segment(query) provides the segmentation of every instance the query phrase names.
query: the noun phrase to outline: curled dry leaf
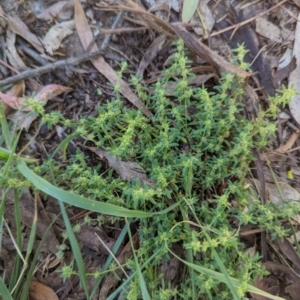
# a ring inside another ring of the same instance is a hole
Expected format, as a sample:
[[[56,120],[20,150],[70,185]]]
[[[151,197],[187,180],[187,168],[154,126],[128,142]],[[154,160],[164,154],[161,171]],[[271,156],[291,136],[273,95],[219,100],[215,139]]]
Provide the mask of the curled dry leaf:
[[[38,38],[31,32],[27,26],[17,15],[11,16],[8,15],[4,13],[2,9],[0,11],[0,16],[6,19],[8,22],[10,29],[16,34],[20,36],[26,40],[37,50],[41,53],[44,53],[44,49],[42,44]]]
[[[53,51],[57,50],[60,46],[62,40],[67,36],[73,33],[73,30],[75,26],[75,24],[74,20],[69,21],[63,22],[52,27],[51,28],[48,32],[44,38],[43,42],[46,50],[50,55],[53,55]]]
[[[284,53],[279,60],[278,65],[278,70],[280,70],[284,68],[289,65],[292,60],[293,56],[293,50],[289,48],[287,48]]]
[[[30,285],[29,291],[30,297],[33,300],[59,300],[59,299],[54,291],[49,287],[37,281],[32,281]]]
[[[96,69],[108,79],[114,86],[118,84],[121,88],[121,94],[126,97],[129,101],[143,112],[149,119],[152,115],[150,111],[146,107],[137,97],[131,90],[127,83],[118,77],[116,73],[109,64],[107,64],[102,56],[92,60],[92,62]],[[93,39],[93,35],[90,28],[88,23],[83,9],[79,1],[80,0],[74,0],[75,4],[75,20],[76,28],[82,44],[85,50],[87,50],[90,44]],[[98,47],[94,44],[91,50],[91,53],[97,51]]]
[[[52,5],[45,10],[41,13],[36,16],[36,18],[41,19],[46,21],[50,21],[54,19],[54,18],[58,20],[68,20],[72,17],[73,13],[74,4],[73,1],[58,1],[58,2]]]
[[[69,92],[73,89],[72,88],[60,85],[54,84],[52,84],[50,85],[45,86],[36,94],[35,99],[36,99],[40,102],[46,103],[48,100],[52,98],[65,92]]]
[[[16,49],[15,44],[16,38],[16,34],[13,32],[8,28],[6,32],[6,46],[7,52],[6,52],[9,62],[14,69],[19,70],[19,71],[24,70],[27,68],[25,64],[19,55]]]

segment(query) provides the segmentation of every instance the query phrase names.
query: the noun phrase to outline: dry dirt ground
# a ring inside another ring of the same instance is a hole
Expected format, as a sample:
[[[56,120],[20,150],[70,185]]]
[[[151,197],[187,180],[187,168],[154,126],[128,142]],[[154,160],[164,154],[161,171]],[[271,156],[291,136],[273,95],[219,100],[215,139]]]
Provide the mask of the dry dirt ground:
[[[253,74],[249,78],[243,73],[238,74],[246,79],[252,100],[265,106],[268,100],[280,86],[294,84],[298,91],[300,69],[298,65],[300,27],[298,23],[300,8],[300,1],[230,1],[222,0],[200,1],[197,13],[192,14],[190,19],[183,22],[183,2],[189,1],[172,0],[95,1],[17,0],[1,0],[0,5],[0,87],[8,87],[1,96],[8,119],[15,119],[15,111],[23,104],[21,96],[39,93],[41,99],[46,103],[47,111],[55,110],[61,112],[65,118],[77,119],[81,116],[98,114],[96,106],[106,101],[113,93],[111,86],[116,80],[120,62],[126,60],[129,66],[124,73],[123,99],[128,107],[138,107],[146,116],[150,113],[138,100],[126,82],[131,74],[139,75],[144,85],[155,82],[172,50],[171,44],[179,35],[189,49],[196,78],[195,85],[206,84],[210,86],[216,82],[220,73],[224,71],[238,71],[231,63],[231,49],[244,42],[249,52],[246,58],[251,64]],[[283,194],[295,200],[299,200],[300,194],[298,157],[300,112],[299,100],[296,96],[287,109],[279,115],[279,131],[274,143],[274,150],[260,155],[260,171],[264,173],[265,194],[270,201],[280,201],[272,176],[264,164],[267,159],[276,170]],[[31,293],[32,299],[45,299],[39,295],[55,292],[59,299],[84,299],[77,277],[73,276],[65,282],[56,271],[73,260],[72,252],[66,252],[64,259],[58,259],[55,255],[59,246],[64,225],[62,219],[58,219],[52,229],[42,250]],[[109,252],[94,236],[98,234],[110,249],[125,225],[121,222],[112,224],[108,218],[100,228],[94,224],[85,226],[77,236],[88,272],[92,272],[104,264]],[[57,130],[48,130],[46,126],[39,127],[39,119],[23,117],[17,126],[22,132],[19,148],[29,143],[24,154],[41,160],[46,159],[68,133]],[[290,287],[284,293],[291,299],[299,299],[299,279],[290,268],[283,265],[276,265],[269,261],[265,266],[273,275],[258,286],[264,290],[278,294],[282,282]],[[39,203],[37,238],[41,238],[48,225],[60,211],[56,200],[49,197],[47,202]],[[2,241],[1,260],[1,271],[11,272],[15,252],[10,236],[4,236]],[[297,271],[300,267],[300,259],[288,240],[272,242],[274,247],[287,259]],[[27,192],[22,199],[22,219],[25,237],[27,227],[31,224],[35,211],[31,193]],[[113,275],[98,289],[99,299],[105,299],[119,282]],[[83,220],[86,214],[96,218],[95,213],[69,207],[68,211],[72,224]],[[260,232],[247,232],[245,227],[244,237],[250,242],[261,237]],[[96,165],[99,157],[87,149],[90,165]],[[13,224],[14,212],[13,208],[6,212],[5,218]],[[178,262],[171,260],[167,267],[179,272]],[[122,253],[118,253],[120,262],[124,259],[128,245],[124,244]],[[266,244],[259,244],[258,251],[264,256]],[[68,155],[74,152],[74,145],[69,144]],[[90,279],[89,287],[95,283]],[[295,225],[300,220],[294,218]],[[292,180],[287,174],[293,174]]]

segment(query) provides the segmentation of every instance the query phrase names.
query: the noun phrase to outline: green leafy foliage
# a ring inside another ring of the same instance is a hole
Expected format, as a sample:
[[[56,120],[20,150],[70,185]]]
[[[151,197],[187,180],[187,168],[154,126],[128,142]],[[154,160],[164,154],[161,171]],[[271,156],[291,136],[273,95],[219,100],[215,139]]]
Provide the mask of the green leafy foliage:
[[[171,297],[201,299],[226,299],[243,297],[256,275],[265,275],[258,255],[249,257],[237,235],[237,225],[255,223],[280,236],[287,234],[280,226],[279,219],[285,216],[284,212],[269,204],[265,207],[261,206],[257,198],[249,203],[250,195],[245,179],[249,171],[253,150],[267,147],[270,136],[275,135],[276,125],[273,120],[279,112],[279,107],[287,103],[293,93],[290,89],[282,89],[277,96],[270,98],[269,108],[265,111],[260,111],[255,119],[247,120],[243,114],[243,81],[233,74],[224,74],[218,86],[208,89],[204,87],[193,87],[188,84],[193,77],[189,70],[189,63],[182,40],[176,43],[177,50],[170,58],[171,65],[154,84],[145,88],[139,79],[133,76],[130,81],[138,96],[154,115],[150,120],[140,112],[127,106],[120,96],[120,86],[115,86],[115,97],[98,108],[98,115],[83,118],[76,122],[66,119],[59,113],[46,114],[43,107],[34,106],[34,112],[42,115],[42,122],[50,127],[58,123],[73,131],[72,135],[103,149],[122,160],[136,162],[145,169],[153,185],[147,186],[137,179],[131,182],[122,181],[104,162],[92,167],[88,165],[85,155],[80,152],[71,158],[66,167],[62,168],[51,159],[30,171],[22,161],[18,165],[20,172],[40,189],[70,204],[76,200],[81,208],[87,203],[88,209],[109,212],[112,222],[123,216],[132,217],[139,223],[139,234],[140,246],[133,259],[126,262],[126,267],[137,275],[127,286],[127,299],[134,299],[146,296],[151,299],[167,299]],[[186,252],[180,256],[187,261],[188,270],[184,270],[178,284],[172,288],[161,270],[162,263],[170,259],[170,251],[178,246]],[[250,66],[242,62],[246,52],[243,46],[238,46],[234,62],[246,69]],[[9,180],[9,176],[2,179],[2,184],[16,187],[29,184],[22,179]],[[62,271],[64,278],[68,277],[73,268],[66,266]],[[120,78],[127,65],[123,63],[118,74]],[[288,204],[284,204],[293,213],[297,208]],[[55,176],[58,187],[52,185],[44,179],[51,182]],[[99,224],[103,221],[100,216],[97,220]]]

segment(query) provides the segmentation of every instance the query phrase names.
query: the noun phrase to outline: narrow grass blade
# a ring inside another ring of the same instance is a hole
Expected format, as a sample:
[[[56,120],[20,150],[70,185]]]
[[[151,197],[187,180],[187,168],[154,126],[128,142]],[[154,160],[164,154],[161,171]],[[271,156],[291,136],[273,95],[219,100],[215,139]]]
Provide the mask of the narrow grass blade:
[[[231,292],[234,299],[239,300],[240,298],[237,293],[236,289],[233,284],[229,275],[222,261],[217,253],[215,249],[212,248],[213,255],[221,271],[224,276],[225,280],[225,282],[229,288]]]
[[[44,243],[45,242],[49,232],[54,224],[57,220],[60,215],[59,213],[53,220],[46,230],[42,239],[39,244],[39,245],[36,250],[35,248],[35,253],[33,258],[30,264],[30,267],[26,275],[26,280],[23,284],[21,294],[19,298],[17,299],[22,300],[27,300],[28,298],[29,291],[31,280],[33,276],[34,271],[37,264],[38,259],[40,255],[41,250]]]
[[[199,0],[184,0],[183,4],[182,13],[182,22],[189,22],[193,16],[196,10]]]
[[[144,279],[141,269],[136,256],[135,251],[132,240],[132,237],[127,219],[126,220],[126,225],[129,236],[130,241],[134,258],[137,271],[140,283],[140,286],[142,294],[143,299],[148,300],[152,299],[151,298],[148,291],[147,286]]]
[[[52,155],[51,154],[51,159],[57,154],[59,150],[66,148],[67,148],[69,142],[73,140],[74,138],[78,136],[78,135],[79,134],[75,133],[73,134],[72,134],[67,137],[63,140],[61,142],[56,148]]]
[[[0,102],[0,119],[2,134],[4,137],[4,139],[8,148],[11,149],[12,149],[12,143],[11,136],[9,132],[9,129],[7,121],[2,104]]]
[[[11,295],[9,291],[6,286],[1,277],[0,278],[0,297],[1,297],[0,299],[7,300],[14,300]]]
[[[73,230],[65,208],[63,202],[59,201],[59,203],[62,214],[68,235],[68,239],[69,239],[74,257],[77,264],[78,269],[80,277],[80,280],[84,289],[87,299],[90,299],[88,287],[87,283],[86,272],[84,263],[79,245]]]
[[[115,255],[120,248],[121,245],[127,233],[127,228],[128,227],[124,226],[120,234],[111,251],[114,255]],[[92,298],[100,285],[104,276],[104,275],[96,279],[96,282],[93,289],[91,293],[91,298]],[[103,272],[107,270],[113,260],[113,256],[111,255],[109,255],[106,261],[101,270]],[[129,219],[128,221],[129,225],[131,223],[131,219]]]
[[[66,191],[53,185],[41,177],[36,174],[29,168],[27,166],[25,162],[20,159],[17,165],[18,169],[24,177],[34,184],[35,187],[47,194],[68,204],[88,210],[98,212],[104,214],[122,217],[137,218],[145,218],[150,217],[157,214],[162,214],[166,213],[170,211],[180,204],[180,202],[173,205],[166,209],[156,213],[150,213],[136,210],[132,210],[121,207],[111,204],[98,201],[94,201],[76,194]]]
[[[127,279],[116,289],[111,293],[107,299],[108,300],[114,300],[117,296],[122,290],[126,289],[126,288],[132,279],[137,275],[137,271],[136,271],[130,275],[128,279]],[[151,257],[146,260],[146,262],[139,268],[142,270],[157,256],[158,252],[155,252]]]
[[[222,282],[227,283],[227,279],[225,275],[221,273],[193,264],[190,263],[182,259],[174,253],[169,249],[170,253],[176,257],[178,259],[189,267],[192,268],[200,273],[203,273],[208,275],[217,280]],[[276,296],[275,296],[257,288],[249,284],[247,284],[248,292],[254,293],[258,295],[264,296],[274,300],[284,300],[286,299]],[[230,277],[230,279],[235,289],[242,285],[242,282],[237,279]]]

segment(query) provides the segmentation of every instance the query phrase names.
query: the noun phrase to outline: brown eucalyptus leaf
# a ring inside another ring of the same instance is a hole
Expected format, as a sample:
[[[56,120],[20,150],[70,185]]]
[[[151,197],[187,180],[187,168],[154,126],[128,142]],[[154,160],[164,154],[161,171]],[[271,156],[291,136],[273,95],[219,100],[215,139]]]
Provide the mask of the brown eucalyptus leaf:
[[[25,112],[16,111],[14,112],[7,117],[14,122],[15,125],[16,123],[16,129],[19,130],[23,130],[28,131],[32,123],[38,116],[37,114]]]
[[[26,69],[27,67],[19,55],[16,49],[15,45],[16,39],[16,35],[12,30],[8,28],[6,32],[6,46],[7,52],[6,50],[7,57],[10,63],[16,70],[21,71]]]
[[[27,26],[17,15],[11,16],[6,15],[9,25],[12,31],[26,40],[38,51],[43,54],[44,54],[44,49],[42,44],[35,34],[32,33]]]
[[[23,104],[24,106],[24,99],[23,97],[19,97],[13,96],[0,92],[0,97],[1,101],[12,108],[16,110],[22,106]]]
[[[142,111],[147,117],[151,118],[152,114],[146,107],[137,97],[131,90],[125,81],[119,78],[116,73],[111,67],[108,63],[106,63],[103,57],[99,56],[98,58],[91,60],[96,69],[102,74],[114,85],[120,85],[121,89],[121,93],[125,97],[134,105]],[[76,28],[82,44],[85,50],[87,50],[89,46],[93,39],[93,35],[88,23],[83,9],[79,1],[80,0],[74,0],[75,6],[75,20]],[[90,52],[94,52],[98,50],[98,48],[95,43]]]
[[[48,100],[61,94],[65,92],[69,92],[73,89],[72,88],[60,85],[55,84],[52,84],[44,86],[39,92],[38,92],[34,98],[38,101],[43,103],[46,104]]]

